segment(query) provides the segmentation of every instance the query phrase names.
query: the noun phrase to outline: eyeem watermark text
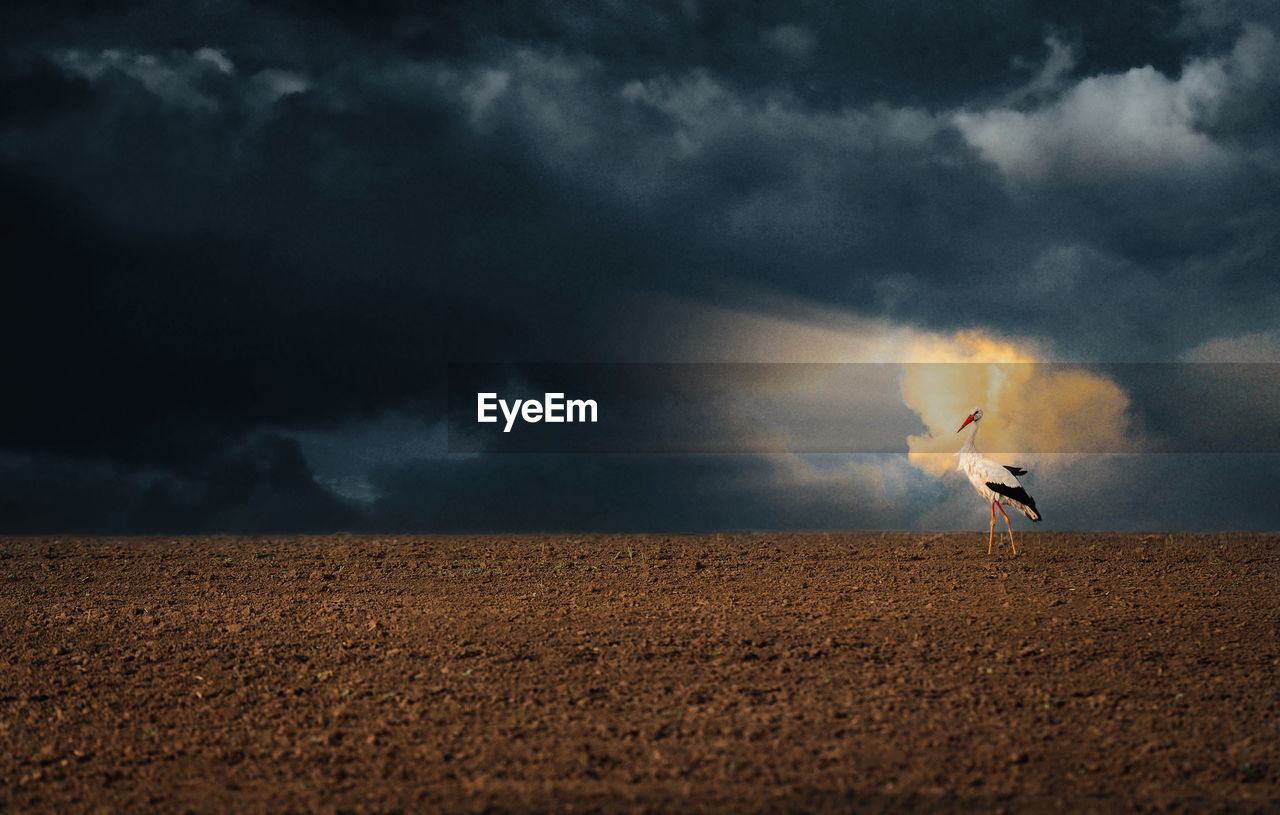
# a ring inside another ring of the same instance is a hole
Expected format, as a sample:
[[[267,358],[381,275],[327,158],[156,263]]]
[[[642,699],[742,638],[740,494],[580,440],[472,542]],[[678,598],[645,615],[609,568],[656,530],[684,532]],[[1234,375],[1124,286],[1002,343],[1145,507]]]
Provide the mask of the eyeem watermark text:
[[[506,420],[503,432],[509,434],[517,418],[530,423],[544,421],[548,423],[598,422],[598,408],[595,400],[565,399],[564,393],[545,393],[542,402],[532,399],[517,399],[510,403],[493,392],[477,393],[477,423],[495,423],[499,421],[496,411],[500,410]]]

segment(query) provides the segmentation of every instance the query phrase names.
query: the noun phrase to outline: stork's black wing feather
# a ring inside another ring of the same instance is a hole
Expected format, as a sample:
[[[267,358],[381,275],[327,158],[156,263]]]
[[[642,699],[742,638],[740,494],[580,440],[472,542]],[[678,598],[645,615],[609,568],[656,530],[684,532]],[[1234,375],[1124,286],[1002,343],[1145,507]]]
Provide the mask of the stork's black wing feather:
[[[1025,475],[1028,471],[1023,468],[1009,465],[1003,465],[1005,469],[1015,476]]]
[[[1002,495],[1019,502],[1028,507],[1035,510],[1035,501],[1022,486],[1015,487],[996,482],[986,482],[986,486],[998,494]]]

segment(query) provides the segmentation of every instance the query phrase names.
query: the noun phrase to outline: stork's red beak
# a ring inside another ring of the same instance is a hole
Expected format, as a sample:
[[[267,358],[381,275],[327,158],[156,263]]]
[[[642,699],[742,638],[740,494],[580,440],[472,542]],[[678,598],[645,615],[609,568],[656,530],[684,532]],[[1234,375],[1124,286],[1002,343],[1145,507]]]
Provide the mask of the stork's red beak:
[[[974,421],[974,416],[971,414],[967,416],[967,417],[958,430],[956,431],[957,433],[970,423]]]

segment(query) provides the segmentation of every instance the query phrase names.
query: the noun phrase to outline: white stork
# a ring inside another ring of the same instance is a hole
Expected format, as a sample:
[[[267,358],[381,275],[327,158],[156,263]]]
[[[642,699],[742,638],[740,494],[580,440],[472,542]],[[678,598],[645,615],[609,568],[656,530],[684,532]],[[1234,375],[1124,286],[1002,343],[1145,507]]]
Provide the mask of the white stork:
[[[1036,508],[1034,500],[1016,478],[1026,473],[1025,469],[1008,465],[1001,465],[982,455],[973,445],[983,415],[980,408],[974,408],[961,425],[957,432],[972,424],[968,437],[958,453],[958,469],[965,473],[979,494],[991,504],[991,519],[988,554],[992,553],[994,533],[994,521],[996,508],[1002,504],[1013,507],[1034,522],[1039,522],[1042,518]],[[1017,552],[1008,517],[1001,506],[1000,511],[1005,520],[1014,556]]]

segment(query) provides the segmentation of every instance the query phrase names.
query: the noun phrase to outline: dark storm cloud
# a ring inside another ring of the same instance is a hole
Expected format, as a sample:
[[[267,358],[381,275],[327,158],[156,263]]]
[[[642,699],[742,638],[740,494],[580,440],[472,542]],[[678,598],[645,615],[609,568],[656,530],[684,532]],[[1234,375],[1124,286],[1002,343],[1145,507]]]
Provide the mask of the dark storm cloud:
[[[199,468],[181,479],[163,471],[138,471],[114,465],[106,460],[67,459],[53,456],[7,456],[0,460],[0,512],[7,534],[42,533],[84,533],[111,534],[323,532],[360,527],[365,515],[318,486],[295,440],[257,434],[209,457]]]
[[[1024,462],[1031,470],[1030,475],[1018,477],[1034,497],[1044,518],[1037,530],[1221,531],[1234,530],[1274,530],[1277,520],[1268,488],[1280,467],[1280,455],[1153,454],[1149,455],[1084,456],[1063,462],[1052,456]],[[950,472],[941,480],[947,487],[941,496],[924,508],[914,523],[920,528],[980,530],[988,521],[990,506],[977,499],[963,474]]]
[[[1278,237],[1275,12],[1247,4],[939,4],[453,3],[424,11],[411,4],[267,3],[149,4],[21,4],[10,14],[0,75],[0,214],[10,234],[0,337],[9,396],[0,406],[0,446],[40,470],[47,493],[89,506],[85,485],[99,477],[135,515],[101,523],[128,526],[149,512],[168,526],[184,506],[208,524],[255,526],[211,502],[221,461],[269,431],[318,432],[394,410],[431,419],[442,414],[444,363],[452,361],[581,361],[646,355],[638,337],[616,330],[637,292],[748,305],[779,293],[933,329],[977,328],[1039,339],[1063,358],[1167,359],[1219,338],[1275,330],[1280,304],[1268,264]],[[504,458],[448,471],[482,470],[515,493],[520,469]],[[311,474],[294,467],[298,487],[265,516],[306,505]],[[1089,141],[1120,110],[1136,110],[1137,130]],[[386,487],[401,500],[436,483],[418,471]],[[634,476],[639,494],[662,480],[649,470]],[[604,475],[630,484],[622,463]]]
[[[1280,455],[1192,455],[1156,454],[1080,460],[1055,473],[1055,477],[1039,483],[1034,491],[1038,502],[1056,508],[1052,526],[1059,529],[1175,530],[1221,531],[1275,529],[1276,520],[1269,489],[1280,469]]]
[[[429,459],[384,470],[375,477],[379,498],[368,506],[366,518],[373,528],[464,533],[528,530],[564,532],[610,529],[702,532],[733,529],[981,529],[990,511],[960,474],[951,470],[939,481],[895,456],[752,456],[734,455],[598,457],[510,455],[499,464],[482,458]],[[1034,469],[1024,480],[1046,516],[1044,529],[1151,530],[1230,530],[1274,528],[1275,518],[1269,488],[1280,461],[1276,455],[1154,455],[1085,456],[1061,464],[1052,456],[1025,462]]]
[[[886,457],[819,457],[711,455],[687,456],[542,456],[510,455],[498,465],[484,457],[426,461],[391,469],[377,476],[380,498],[370,509],[379,522],[396,529],[483,532],[522,529],[550,531],[587,531],[605,529],[660,530],[893,528],[909,522],[919,506],[941,501],[942,486],[910,471],[903,460]],[[894,501],[877,472],[883,467],[916,485],[918,506],[909,507]]]
[[[6,404],[8,446],[137,457],[136,463],[181,464],[184,456],[203,454],[259,423],[310,423],[433,396],[451,342],[473,354],[535,337],[518,304],[542,298],[548,281],[514,267],[511,250],[562,256],[563,231],[516,215],[554,209],[553,195],[515,161],[456,136],[444,112],[425,100],[408,111],[367,98],[360,113],[347,115],[304,100],[276,99],[271,118],[260,118],[250,97],[263,77],[228,77],[213,58],[180,54],[150,61],[136,55],[73,54],[57,57],[72,70],[95,78],[91,96],[78,75],[64,83],[79,90],[79,108],[31,111],[32,124],[18,132],[25,161],[5,163],[4,217],[14,236],[5,343],[13,368],[33,397]],[[540,316],[557,319],[557,305],[548,303]],[[380,130],[362,132],[370,119]]]
[[[10,57],[0,68],[0,97],[7,103],[0,111],[0,121],[20,123],[34,122],[83,105],[89,100],[92,92],[89,83],[81,78],[69,77],[56,65],[44,55]]]
[[[363,5],[287,0],[262,5],[289,14],[322,14],[351,35],[392,42],[409,54],[467,57],[510,43],[589,55],[632,77],[707,69],[743,89],[785,88],[827,108],[882,100],[935,103],[988,91],[1009,80],[1010,55],[1031,58],[1048,29],[1091,44],[1082,64],[1090,73],[1149,63],[1175,71],[1188,37],[1177,28],[1181,18],[1178,2],[1145,3],[1140,6],[1100,2],[1074,4],[1069,10],[1056,3],[944,4],[879,0],[875,2],[775,4],[696,0],[584,4],[554,0],[441,4],[428,10],[395,0]]]

